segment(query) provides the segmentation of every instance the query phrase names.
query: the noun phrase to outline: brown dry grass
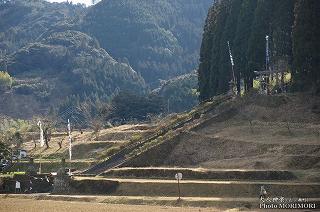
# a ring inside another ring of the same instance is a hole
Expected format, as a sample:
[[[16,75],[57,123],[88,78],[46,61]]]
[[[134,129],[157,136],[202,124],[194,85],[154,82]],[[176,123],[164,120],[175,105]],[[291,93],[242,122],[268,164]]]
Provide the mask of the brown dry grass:
[[[220,138],[237,141],[238,142],[248,142],[266,144],[288,144],[311,145],[320,145],[320,138],[316,131],[320,130],[320,125],[316,124],[308,123],[289,123],[290,131],[288,131],[286,122],[264,122],[256,120],[252,121],[252,126],[250,127],[249,121],[230,120],[228,121],[214,124],[198,131],[199,136],[205,136],[211,138]]]
[[[284,170],[319,169],[320,165],[320,114],[313,109],[319,104],[320,99],[306,94],[290,94],[275,96],[251,96],[241,99],[235,99],[231,101],[227,101],[216,107],[213,111],[203,113],[198,119],[184,127],[170,133],[177,136],[164,136],[149,143],[136,151],[142,154],[124,164],[124,166],[171,166],[239,169],[261,169]],[[99,160],[107,157],[109,149],[113,153],[120,149],[121,143],[118,147],[113,145],[110,149],[102,143],[112,140],[129,140],[138,133],[139,137],[162,127],[166,127],[168,123],[181,121],[183,117],[187,118],[194,113],[202,113],[209,103],[200,105],[189,113],[172,115],[165,118],[157,124],[157,129],[147,125],[125,125],[108,129],[102,130],[97,138],[91,138],[92,132],[86,132],[81,136],[76,131],[74,135],[79,138],[73,144],[79,147],[79,158],[92,157]],[[52,158],[61,157],[62,153],[67,153],[67,138],[62,149],[55,153],[57,145],[54,141],[63,137],[57,137],[51,142],[53,147],[43,152]],[[41,151],[37,150],[31,153],[37,155]],[[229,117],[231,111],[236,111],[233,115]],[[202,122],[197,129],[193,127]],[[160,143],[167,140],[171,142]],[[91,141],[96,139],[99,141]]]
[[[79,202],[70,202],[58,201],[44,200],[18,199],[8,199],[0,199],[0,211],[3,212],[13,211],[18,212],[23,212],[27,211],[34,212],[87,212],[95,212],[149,212],[149,211],[156,212],[168,211],[173,212],[189,212],[200,211],[204,212],[211,211],[222,211],[217,209],[209,208],[186,208],[155,206],[122,205],[108,204],[93,203]]]
[[[90,131],[84,131],[82,135],[79,131],[73,131],[72,133],[74,154],[75,159],[100,158],[97,156],[104,156],[105,151],[109,148],[119,147],[129,142],[134,134],[141,133],[139,134],[143,135],[150,132],[148,125],[122,125],[122,126],[106,129],[100,130],[98,138]],[[39,147],[39,140],[36,148],[34,148],[34,143],[31,139],[39,139],[38,134],[32,133],[24,136],[29,140],[23,144],[23,148],[26,149],[31,156],[38,158],[41,154],[43,158],[59,158],[68,156],[68,149],[69,145],[68,136],[64,133],[54,133],[51,140],[49,144],[50,148],[48,149]],[[62,142],[62,147],[60,150],[59,147],[58,142]]]
[[[184,130],[180,135],[144,152],[144,153],[125,163],[123,166],[143,167],[154,166],[203,167],[205,168],[228,169],[261,169],[284,170],[296,170],[319,169],[320,165],[320,158],[319,154],[320,148],[320,114],[312,109],[320,102],[320,98],[312,97],[306,94],[297,94],[295,95],[269,96],[255,96],[226,102],[216,108],[217,117],[209,113],[204,114],[200,120],[201,124],[194,128]],[[236,112],[232,117],[222,113],[227,112],[233,108]]]

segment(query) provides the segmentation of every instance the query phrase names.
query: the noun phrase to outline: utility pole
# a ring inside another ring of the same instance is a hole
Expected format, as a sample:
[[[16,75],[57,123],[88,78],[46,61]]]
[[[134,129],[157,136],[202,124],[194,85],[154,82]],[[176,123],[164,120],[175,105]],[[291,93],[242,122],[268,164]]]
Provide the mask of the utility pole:
[[[71,130],[71,126],[69,118],[68,120],[68,126],[67,124],[68,129],[69,145],[69,160],[70,164],[69,169],[69,176],[71,176],[71,168],[72,152],[72,145]]]
[[[168,98],[167,103],[167,111],[169,115],[170,112],[170,98]]]

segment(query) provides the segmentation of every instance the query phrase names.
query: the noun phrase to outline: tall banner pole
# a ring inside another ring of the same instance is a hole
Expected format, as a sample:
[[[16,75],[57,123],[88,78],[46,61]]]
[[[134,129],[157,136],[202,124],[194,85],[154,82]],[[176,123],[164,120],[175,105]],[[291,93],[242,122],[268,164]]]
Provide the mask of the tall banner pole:
[[[41,121],[39,120],[37,125],[39,126],[40,134],[40,147],[43,147],[44,145],[44,139],[42,125]],[[42,169],[42,157],[41,148],[40,150],[40,155],[39,168],[39,172],[41,175]]]
[[[271,83],[272,77],[271,70],[269,66],[270,61],[269,50],[269,37],[267,34],[265,38],[266,40],[266,71],[269,71],[268,83],[267,88],[267,93],[268,95],[271,89]]]
[[[70,160],[69,174],[71,177],[71,168],[72,152],[72,145],[71,130],[71,126],[69,118],[68,121],[68,129],[69,145],[69,162]]]
[[[230,59],[231,64],[232,68],[232,75],[233,79],[231,80],[233,80],[233,84],[232,89],[234,89],[234,87],[236,84],[236,82],[234,70],[234,62],[230,46],[230,42],[228,40],[227,42],[228,48]]]
[[[271,69],[269,69],[269,63],[270,59],[269,50],[269,37],[267,34],[265,38],[266,38],[266,71],[269,70],[271,76]]]

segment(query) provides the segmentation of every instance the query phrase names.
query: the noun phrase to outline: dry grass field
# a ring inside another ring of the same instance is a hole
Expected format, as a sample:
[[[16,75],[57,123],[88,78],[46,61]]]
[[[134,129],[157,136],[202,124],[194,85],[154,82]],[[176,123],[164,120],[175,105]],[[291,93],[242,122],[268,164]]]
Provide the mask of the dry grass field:
[[[122,205],[110,204],[98,203],[76,202],[55,201],[47,200],[40,200],[24,199],[8,198],[4,199],[0,198],[0,212],[7,212],[11,211],[18,212],[89,212],[87,211],[94,212],[151,212],[149,211],[156,212],[209,212],[220,211],[222,210],[211,208],[204,208],[170,207],[156,206],[134,205]]]
[[[309,176],[307,172],[319,170],[320,164],[320,113],[315,110],[320,101],[319,98],[312,98],[307,95],[291,95],[270,96],[255,96],[242,99],[235,99],[229,102],[225,102],[218,106],[211,112],[202,114],[200,118],[182,130],[178,134],[151,148],[147,149],[131,160],[122,165],[122,167],[157,167],[161,166],[170,167],[175,167],[217,169],[230,169],[257,170],[261,169],[268,170],[292,170],[290,171],[302,170]]]
[[[314,172],[319,170],[320,164],[319,150],[320,144],[320,114],[314,109],[320,102],[319,98],[311,98],[306,94],[293,94],[274,96],[255,96],[225,101],[216,107],[214,102],[201,105],[188,113],[171,115],[154,125],[143,124],[139,125],[125,125],[101,130],[98,135],[88,131],[81,133],[76,131],[72,132],[73,139],[73,160],[82,160],[87,163],[98,162],[109,157],[125,146],[151,133],[167,127],[171,123],[175,123],[191,117],[195,114],[201,114],[199,118],[176,130],[171,130],[166,134],[131,152],[127,157],[133,157],[122,165],[122,167],[176,167],[213,169],[274,170],[287,170],[296,171],[305,170]],[[34,143],[30,141],[25,143],[23,148],[27,150],[29,154],[37,159],[40,155],[52,163],[54,159],[68,158],[68,139],[66,134],[60,133],[53,137],[49,149],[34,147]],[[88,167],[76,166],[77,170],[82,170]],[[206,107],[215,109],[204,113]],[[62,141],[62,149],[58,145],[58,141]]]
[[[105,151],[112,148],[118,148],[123,145],[130,141],[135,135],[141,135],[144,133],[148,133],[149,129],[145,129],[143,125],[122,125],[122,126],[110,128],[111,129],[102,129],[97,135],[91,131],[85,131],[81,134],[80,132],[75,130],[72,132],[73,144],[74,159],[99,159],[99,156],[103,157],[109,154]],[[54,133],[50,142],[50,148],[46,149],[45,146],[41,148],[38,146],[34,149],[34,140],[38,140],[39,136],[36,132],[25,136],[28,141],[23,144],[23,148],[27,150],[30,155],[36,158],[38,158],[41,154],[43,158],[49,158],[51,159],[64,157],[68,157],[68,151],[69,143],[67,135],[65,131],[64,133]],[[59,148],[58,142],[62,142],[62,148]]]
[[[130,149],[126,156],[127,161],[120,166],[97,177],[75,177],[76,181],[89,180],[115,180],[118,184],[111,196],[87,196],[88,193],[76,193],[79,197],[51,195],[36,199],[24,198],[0,198],[0,211],[66,211],[70,212],[77,211],[154,211],[221,211],[228,208],[236,208],[231,211],[254,209],[258,204],[258,197],[261,185],[265,185],[269,195],[273,197],[290,195],[297,197],[319,198],[320,180],[320,113],[313,109],[320,104],[320,100],[303,104],[308,100],[307,96],[286,96],[258,97],[245,100],[235,98],[218,106],[213,102],[202,105],[188,113],[172,115],[167,117],[158,123],[156,127],[149,125],[126,125],[103,130],[97,135],[89,131],[82,133],[73,131],[73,163],[80,163],[70,165],[80,171],[95,163],[100,162],[127,145],[134,144],[140,144],[140,140],[153,132],[157,134],[156,138],[135,149]],[[50,170],[57,170],[60,158],[68,156],[68,139],[65,134],[59,133],[53,138],[49,149],[33,148],[34,143],[30,141],[24,144],[24,148],[37,159],[41,154],[43,158],[43,164],[50,164]],[[174,178],[175,172],[182,172],[184,177],[181,186],[182,201],[177,202],[177,186]],[[61,150],[56,143],[63,139]],[[204,111],[204,107],[209,107],[213,110]],[[96,195],[95,191],[89,189],[92,195]]]

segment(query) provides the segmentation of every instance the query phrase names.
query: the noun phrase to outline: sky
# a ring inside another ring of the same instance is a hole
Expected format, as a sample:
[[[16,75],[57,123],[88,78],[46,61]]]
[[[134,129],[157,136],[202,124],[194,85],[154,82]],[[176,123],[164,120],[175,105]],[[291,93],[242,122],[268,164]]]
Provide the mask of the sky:
[[[92,0],[73,0],[69,0],[70,3],[72,1],[72,3],[77,4],[78,3],[82,3],[87,5],[87,6],[92,4]],[[48,0],[46,1],[53,2],[64,2],[67,0]]]

